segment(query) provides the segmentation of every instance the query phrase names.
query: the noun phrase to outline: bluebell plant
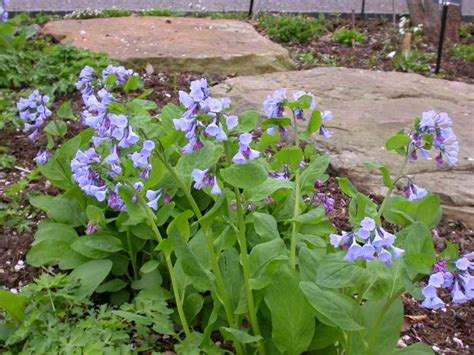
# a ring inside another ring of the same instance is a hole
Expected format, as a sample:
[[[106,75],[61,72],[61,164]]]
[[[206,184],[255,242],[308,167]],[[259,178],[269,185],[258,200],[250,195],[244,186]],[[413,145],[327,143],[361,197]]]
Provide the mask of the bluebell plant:
[[[101,261],[109,266],[102,288],[121,295],[159,298],[175,310],[177,351],[211,352],[217,349],[210,336],[215,330],[231,341],[237,354],[255,353],[270,354],[303,352],[376,354],[395,349],[403,316],[400,295],[408,292],[423,300],[423,306],[435,309],[445,306],[437,294],[439,288],[450,289],[454,303],[468,302],[473,297],[473,253],[457,259],[437,260],[431,240],[430,230],[439,220],[440,200],[415,183],[415,179],[406,175],[403,169],[418,158],[434,158],[440,167],[456,164],[459,147],[448,114],[429,112],[416,121],[414,129],[406,134],[401,132],[388,140],[387,147],[405,157],[399,173],[393,177],[387,167],[372,163],[367,167],[380,171],[388,191],[380,207],[344,178],[339,178],[340,188],[351,200],[348,210],[352,230],[338,232],[331,220],[338,207],[332,195],[324,190],[330,158],[318,148],[317,138],[338,139],[331,128],[333,113],[320,110],[316,95],[312,93],[282,89],[270,94],[263,104],[263,118],[257,111],[246,111],[236,116],[230,98],[214,98],[205,79],[193,81],[188,92],[179,91],[180,106],[167,105],[155,116],[156,105],[143,94],[130,97],[126,93],[140,90],[138,74],[124,68],[110,66],[100,73],[87,66],[80,74],[77,88],[81,91],[84,107],[81,117],[85,129],[80,135],[65,143],[52,155],[39,158],[47,163],[39,167],[41,173],[66,192],[50,201],[43,197],[31,200],[46,209],[51,216],[61,216],[54,223],[67,224],[69,240],[61,241],[62,252],[50,258],[42,257],[50,246],[44,239],[43,223],[27,260],[35,266],[57,264],[66,270]],[[56,204],[69,206],[74,215],[53,214]],[[417,286],[434,267],[435,272],[424,289]],[[30,117],[29,105],[21,105],[24,117]],[[402,196],[391,196],[401,184]],[[430,213],[416,214],[417,207],[427,209]],[[327,334],[328,341],[321,341],[320,334]]]

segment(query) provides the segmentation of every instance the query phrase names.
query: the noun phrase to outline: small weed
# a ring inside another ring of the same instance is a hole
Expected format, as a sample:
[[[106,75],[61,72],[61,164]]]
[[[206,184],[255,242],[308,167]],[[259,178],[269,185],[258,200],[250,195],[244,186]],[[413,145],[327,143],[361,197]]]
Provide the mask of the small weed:
[[[407,57],[401,54],[398,55],[394,58],[393,63],[396,70],[406,72],[414,72],[418,73],[431,71],[430,63],[433,59],[434,55],[431,53],[424,52],[417,50],[412,50]]]
[[[16,160],[15,156],[8,154],[8,148],[3,146],[0,146],[0,167],[4,169],[9,169],[13,167],[13,165]]]
[[[305,52],[303,53],[299,53],[296,57],[296,59],[304,64],[312,64],[315,60],[313,53],[309,52]]]
[[[454,47],[450,49],[451,54],[457,59],[463,61],[469,62],[473,62],[474,60],[474,45],[462,45],[462,44]]]
[[[316,37],[321,35],[327,32],[327,25],[324,18],[314,19],[301,16],[279,16],[265,15],[258,18],[259,25],[266,30],[271,39],[280,42],[287,43],[292,42],[303,43],[307,43]]]
[[[461,25],[459,29],[459,34],[461,38],[463,38],[467,39],[471,37],[472,36],[470,28],[468,25]]]
[[[364,34],[356,30],[346,29],[345,27],[334,32],[333,37],[332,36],[334,42],[350,46],[354,44],[361,44],[366,42],[368,37]]]

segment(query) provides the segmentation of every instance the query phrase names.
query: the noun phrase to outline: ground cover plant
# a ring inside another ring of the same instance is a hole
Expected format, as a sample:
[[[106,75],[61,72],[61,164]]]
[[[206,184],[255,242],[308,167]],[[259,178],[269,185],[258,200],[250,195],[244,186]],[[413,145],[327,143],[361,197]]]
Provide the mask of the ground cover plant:
[[[384,166],[369,161],[366,167],[380,171],[389,193],[379,207],[344,178],[338,179],[341,189],[351,200],[349,211],[352,229],[339,234],[327,216],[334,212],[334,201],[319,191],[328,178],[329,157],[307,142],[315,134],[324,139],[336,139],[324,124],[333,118],[330,111],[319,111],[315,97],[311,93],[279,90],[265,100],[263,119],[255,110],[232,116],[230,99],[211,97],[205,79],[193,81],[189,92],[179,91],[181,106],[166,105],[158,119],[150,114],[157,106],[141,92],[140,78],[133,71],[111,66],[98,73],[90,67],[83,68],[77,88],[81,90],[85,110],[80,115],[86,129],[51,153],[38,152],[37,161],[41,174],[63,192],[55,196],[30,195],[31,204],[45,211],[49,217],[41,222],[26,260],[32,266],[55,266],[64,271],[72,270],[69,276],[40,279],[61,288],[81,306],[95,292],[107,297],[110,303],[121,306],[117,311],[104,308],[89,317],[104,317],[110,327],[124,328],[127,322],[141,325],[140,333],[174,337],[177,352],[222,352],[213,340],[217,331],[236,353],[300,353],[304,351],[370,353],[395,351],[404,315],[400,296],[406,292],[423,301],[425,307],[436,309],[446,306],[437,293],[438,287],[450,288],[454,304],[473,299],[471,276],[472,254],[460,256],[452,245],[437,258],[429,231],[441,220],[440,201],[403,174],[407,163],[432,155],[439,166],[456,164],[458,145],[447,113],[425,112],[412,128],[390,137],[386,148],[402,156],[401,172],[394,176]],[[27,321],[36,307],[27,297],[3,292],[7,346],[31,349],[50,320],[36,329]],[[18,109],[32,140],[38,139],[51,116],[46,96],[36,93],[18,103]],[[95,339],[96,346],[122,346],[131,340],[124,332],[116,334],[117,338]],[[70,322],[70,334],[89,326],[88,318]],[[397,183],[403,183],[406,197],[391,197]],[[403,351],[429,353],[431,348],[418,344]],[[47,352],[64,347],[53,341],[41,345]],[[382,218],[398,230],[394,235],[380,225]],[[135,306],[137,302],[151,303],[150,314]],[[420,278],[433,272],[426,287],[417,286]],[[56,308],[54,300],[45,307]],[[104,334],[99,321],[97,332]],[[57,297],[68,300],[61,292]],[[79,312],[68,307],[66,312]]]

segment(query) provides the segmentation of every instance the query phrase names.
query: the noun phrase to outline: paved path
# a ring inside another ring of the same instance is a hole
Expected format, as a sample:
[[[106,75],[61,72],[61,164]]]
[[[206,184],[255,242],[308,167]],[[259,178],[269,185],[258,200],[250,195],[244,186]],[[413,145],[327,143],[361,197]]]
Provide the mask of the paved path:
[[[168,9],[180,11],[203,11],[203,9],[210,11],[247,11],[249,6],[250,0],[11,0],[10,9],[13,11],[38,11],[42,10],[53,11],[67,11],[90,8],[93,9],[109,9],[115,6],[115,8],[136,10],[149,9]],[[360,11],[362,0],[254,0],[262,11],[287,12],[351,12],[352,8]],[[366,0],[366,13],[392,13],[392,0]],[[464,15],[474,16],[474,0],[464,0],[463,11]],[[398,13],[403,13],[407,12],[406,5],[406,0],[395,0],[395,8]]]

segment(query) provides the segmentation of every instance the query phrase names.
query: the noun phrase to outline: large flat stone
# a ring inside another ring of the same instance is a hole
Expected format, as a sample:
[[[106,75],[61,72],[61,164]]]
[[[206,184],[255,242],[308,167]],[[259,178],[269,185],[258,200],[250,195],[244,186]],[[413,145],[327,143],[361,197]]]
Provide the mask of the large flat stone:
[[[250,108],[262,108],[262,102],[272,91],[284,87],[291,91],[302,90],[313,92],[318,97],[321,109],[333,111],[334,119],[329,127],[335,132],[334,136],[326,142],[317,139],[317,144],[326,148],[332,156],[332,164],[334,168],[351,178],[360,189],[377,194],[383,194],[385,190],[378,175],[364,167],[363,161],[372,161],[387,165],[396,171],[401,163],[400,157],[384,149],[385,141],[402,128],[411,128],[415,118],[425,111],[434,110],[447,112],[452,117],[454,129],[460,143],[459,164],[451,169],[437,169],[434,161],[419,161],[409,165],[408,172],[414,176],[418,185],[440,195],[446,216],[465,221],[474,227],[474,85],[428,78],[415,74],[408,74],[393,72],[380,72],[340,68],[318,68],[312,70],[233,78],[213,88],[213,94],[231,97],[238,110]]]
[[[150,62],[159,72],[190,71],[206,73],[249,75],[294,69],[294,65],[289,57],[287,50],[258,34],[250,24],[233,20],[215,20],[199,18],[161,17],[133,17],[92,19],[82,20],[67,20],[51,22],[44,26],[44,32],[51,35],[61,42],[70,42],[75,46],[98,52],[105,52],[113,59],[134,66],[143,66]]]

